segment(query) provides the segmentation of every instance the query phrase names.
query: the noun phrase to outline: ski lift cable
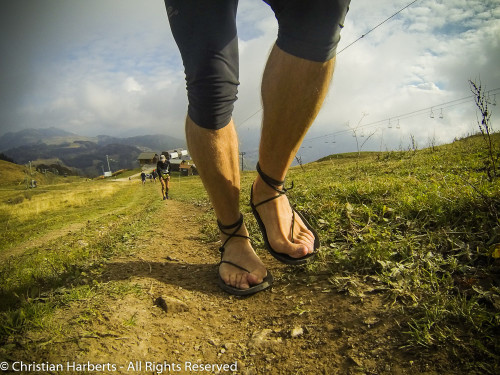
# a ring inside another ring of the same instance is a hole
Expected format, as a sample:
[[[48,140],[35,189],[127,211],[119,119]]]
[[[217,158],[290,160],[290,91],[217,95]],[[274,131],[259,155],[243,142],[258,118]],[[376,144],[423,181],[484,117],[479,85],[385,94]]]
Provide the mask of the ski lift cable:
[[[462,98],[453,100],[417,110],[383,119],[363,125],[358,126],[356,130],[371,127],[385,123],[392,120],[403,120],[411,118],[422,115],[428,113],[432,108],[446,109],[465,104],[469,103],[470,101],[474,99],[474,95],[473,95]],[[352,129],[347,129],[321,135],[306,139],[305,139],[302,144],[314,141],[320,139],[324,140],[325,137],[334,137],[338,135],[347,134],[352,133]],[[500,88],[497,88],[486,91],[485,94],[496,94],[500,89]],[[246,151],[247,154],[257,153],[259,149],[255,149],[250,151]]]
[[[372,28],[360,37],[336,53],[336,55],[338,55],[356,43],[360,40],[385,23],[407,8],[414,4],[414,3],[418,1],[419,0],[415,0],[410,3],[381,22],[379,24]],[[258,113],[262,111],[263,107],[259,108],[259,109],[236,126],[236,129],[240,128],[241,126],[253,117]]]
[[[403,120],[424,114],[429,112],[433,108],[441,108],[445,109],[460,105],[465,104],[471,101],[475,97],[472,95],[470,96],[435,105],[425,108],[399,115],[393,116],[367,124],[358,126],[358,129],[365,128],[377,125],[388,122],[390,120],[394,120],[399,119]],[[304,140],[304,142],[309,142],[318,139],[323,139],[324,137],[328,137],[352,132],[352,129],[346,129],[310,138]],[[500,87],[495,89],[489,90],[485,94],[494,93],[500,91]]]
[[[398,14],[418,1],[419,0],[414,0],[414,1],[410,3],[389,17],[368,31],[339,51],[337,54],[338,55],[345,50],[354,44],[362,39],[376,29],[394,17]]]

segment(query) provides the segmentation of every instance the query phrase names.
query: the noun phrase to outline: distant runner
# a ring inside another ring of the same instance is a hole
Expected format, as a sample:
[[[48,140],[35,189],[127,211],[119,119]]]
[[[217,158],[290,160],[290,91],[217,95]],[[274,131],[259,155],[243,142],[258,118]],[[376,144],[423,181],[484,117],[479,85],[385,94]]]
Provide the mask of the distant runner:
[[[146,174],[143,172],[142,171],[141,176],[142,184],[144,185],[146,181]]]
[[[169,199],[168,194],[169,190],[170,172],[170,162],[166,159],[165,155],[162,154],[160,157],[160,161],[158,161],[156,170],[157,170],[162,187],[162,192],[163,200]]]

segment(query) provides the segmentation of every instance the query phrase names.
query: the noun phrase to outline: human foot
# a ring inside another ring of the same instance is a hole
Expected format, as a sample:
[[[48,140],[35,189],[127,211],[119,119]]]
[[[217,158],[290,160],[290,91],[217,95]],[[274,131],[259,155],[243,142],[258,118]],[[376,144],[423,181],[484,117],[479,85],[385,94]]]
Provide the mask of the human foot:
[[[264,174],[257,164],[257,169],[259,173],[252,187],[251,198],[251,206],[258,223],[263,234],[264,240],[269,251],[273,256],[284,263],[293,264],[299,264],[306,263],[315,255],[315,251],[319,246],[318,236],[310,226],[302,215],[291,207],[287,197],[285,196],[286,190],[283,186],[284,181],[277,181]]]
[[[243,215],[234,225],[225,226],[218,222],[219,227],[223,244],[220,248],[221,254],[221,260],[219,264],[219,286],[228,293],[239,295],[249,295],[268,288],[272,283],[272,276],[266,270],[264,265],[253,249],[250,243],[247,230],[243,223]]]

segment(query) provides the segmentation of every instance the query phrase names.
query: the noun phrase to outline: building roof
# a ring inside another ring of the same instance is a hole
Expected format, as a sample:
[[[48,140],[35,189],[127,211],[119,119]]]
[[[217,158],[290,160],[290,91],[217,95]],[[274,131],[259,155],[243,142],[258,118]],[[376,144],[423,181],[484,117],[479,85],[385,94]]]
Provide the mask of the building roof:
[[[157,153],[153,152],[142,152],[138,157],[137,159],[140,160],[149,160],[154,158]]]

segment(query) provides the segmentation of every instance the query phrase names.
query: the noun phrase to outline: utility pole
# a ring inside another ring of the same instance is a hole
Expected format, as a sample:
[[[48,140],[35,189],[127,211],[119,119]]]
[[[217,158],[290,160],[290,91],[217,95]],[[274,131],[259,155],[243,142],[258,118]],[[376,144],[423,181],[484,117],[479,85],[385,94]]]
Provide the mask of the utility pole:
[[[243,172],[244,168],[244,158],[243,158],[246,153],[247,152],[240,152],[241,158],[241,169]]]
[[[32,183],[32,176],[31,161],[28,161],[29,173],[28,171],[28,167],[26,170],[26,175],[27,173],[26,180],[26,188],[29,189],[31,187]]]
[[[108,167],[108,171],[111,172],[109,161],[108,155],[106,155]]]

